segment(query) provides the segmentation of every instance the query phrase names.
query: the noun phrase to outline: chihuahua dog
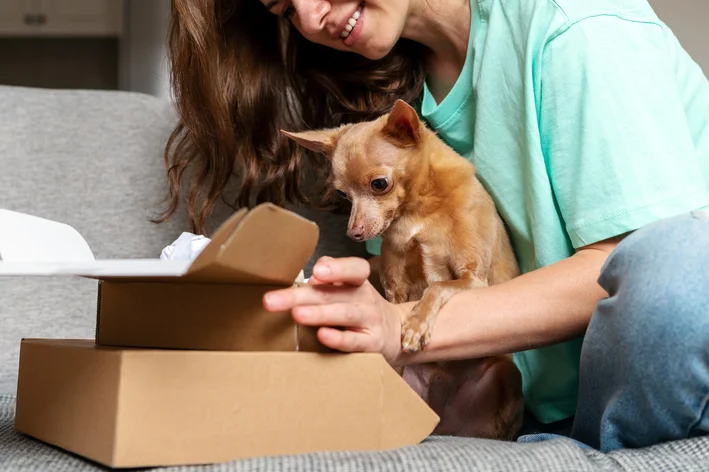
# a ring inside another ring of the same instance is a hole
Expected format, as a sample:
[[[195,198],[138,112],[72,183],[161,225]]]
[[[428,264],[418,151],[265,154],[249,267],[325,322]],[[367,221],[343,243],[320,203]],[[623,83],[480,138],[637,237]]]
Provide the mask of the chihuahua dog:
[[[446,144],[420,121],[415,109],[399,99],[389,113],[372,121],[298,133],[281,131],[284,135],[310,150],[325,154],[331,160],[333,184],[340,196],[351,201],[352,206],[347,233],[355,241],[365,241],[378,236],[382,236],[380,277],[387,299],[394,303],[417,301],[408,319],[402,322],[402,351],[413,352],[425,349],[430,341],[438,312],[453,295],[465,290],[501,283],[519,275],[519,270],[506,229],[491,198],[477,178],[475,167]],[[523,411],[521,376],[509,354],[479,359],[439,362],[408,366],[400,371],[404,378],[442,418],[433,434],[513,439],[521,427]]]

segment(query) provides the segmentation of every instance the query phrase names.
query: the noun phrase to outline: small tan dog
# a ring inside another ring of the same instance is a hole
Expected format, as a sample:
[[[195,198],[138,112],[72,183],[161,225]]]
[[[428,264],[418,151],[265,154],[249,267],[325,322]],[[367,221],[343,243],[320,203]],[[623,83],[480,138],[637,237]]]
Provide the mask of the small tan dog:
[[[507,232],[491,198],[477,178],[474,166],[448,146],[420,122],[414,109],[402,101],[397,101],[390,113],[372,121],[333,128],[297,133],[281,132],[306,148],[329,156],[332,164],[333,184],[341,196],[351,201],[352,209],[348,226],[348,236],[360,242],[382,235],[380,278],[388,300],[394,303],[418,301],[409,318],[402,323],[402,349],[407,352],[423,350],[430,340],[437,315],[442,306],[457,292],[503,282],[517,276],[519,271]],[[513,439],[521,427],[523,407],[520,373],[509,356],[495,356],[490,358],[408,366],[401,374],[442,418],[434,433],[468,436]]]

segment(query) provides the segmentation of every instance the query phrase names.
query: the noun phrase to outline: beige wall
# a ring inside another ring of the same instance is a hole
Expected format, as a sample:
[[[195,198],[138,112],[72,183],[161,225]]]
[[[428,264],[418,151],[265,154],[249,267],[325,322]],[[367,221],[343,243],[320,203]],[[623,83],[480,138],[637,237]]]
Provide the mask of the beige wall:
[[[120,60],[121,88],[127,90],[141,92],[162,97],[169,97],[169,81],[165,42],[170,16],[171,0],[128,0],[126,4],[123,42],[121,46]]]
[[[657,15],[670,27],[686,50],[703,69],[705,74],[709,76],[709,0],[649,0]]]

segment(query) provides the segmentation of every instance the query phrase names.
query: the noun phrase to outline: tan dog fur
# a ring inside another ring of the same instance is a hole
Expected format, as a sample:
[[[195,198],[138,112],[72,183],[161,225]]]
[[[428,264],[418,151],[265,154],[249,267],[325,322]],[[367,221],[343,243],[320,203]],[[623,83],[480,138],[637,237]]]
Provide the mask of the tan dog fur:
[[[297,133],[281,132],[305,147],[330,157],[333,169],[333,186],[353,203],[347,232],[354,240],[363,241],[382,235],[380,277],[387,299],[394,303],[418,301],[409,318],[402,323],[402,350],[409,352],[425,349],[430,340],[439,310],[456,293],[469,289],[500,283],[517,276],[519,271],[507,232],[491,198],[477,178],[474,166],[448,146],[420,122],[414,109],[402,101],[397,101],[390,113],[372,121],[333,128]],[[434,433],[507,439],[513,439],[521,426],[523,406],[520,375],[510,356],[497,356],[489,358],[408,366],[401,374],[441,416],[441,422]]]

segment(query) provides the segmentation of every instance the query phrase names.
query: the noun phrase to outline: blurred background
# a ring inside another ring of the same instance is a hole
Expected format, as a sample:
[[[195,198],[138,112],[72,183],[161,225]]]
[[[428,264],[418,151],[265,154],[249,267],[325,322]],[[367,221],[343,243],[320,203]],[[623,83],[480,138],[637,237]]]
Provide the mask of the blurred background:
[[[0,0],[0,84],[55,88],[75,88],[137,91],[169,98],[168,72],[165,54],[165,37],[170,16],[170,0]]]
[[[0,0],[0,84],[60,88],[113,89],[137,91],[169,98],[168,71],[165,54],[165,37],[170,14],[170,0]],[[684,46],[709,75],[709,0],[649,0],[657,13],[675,32]]]

